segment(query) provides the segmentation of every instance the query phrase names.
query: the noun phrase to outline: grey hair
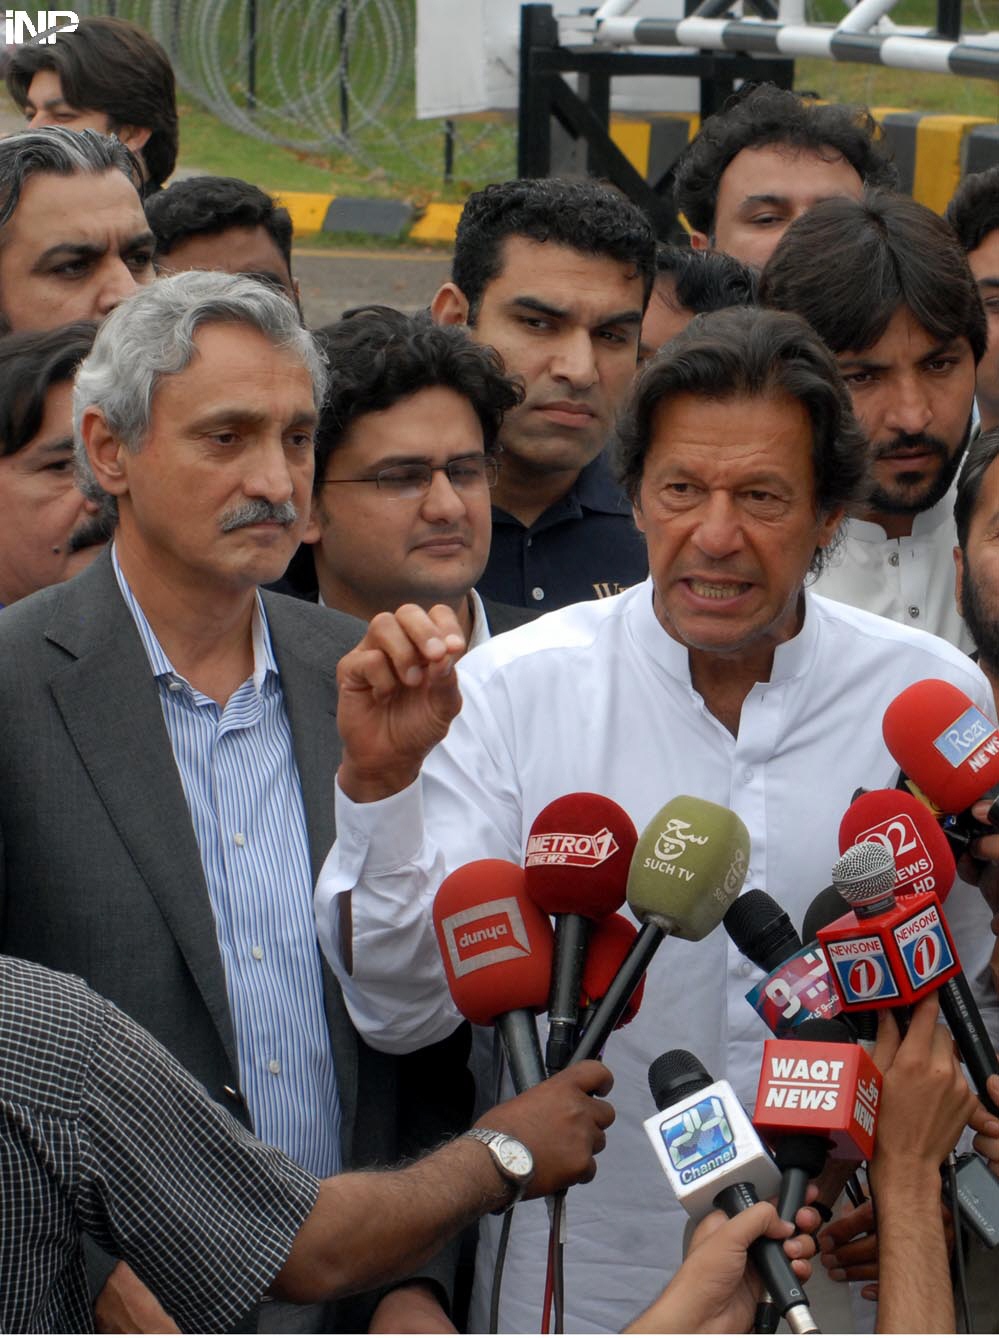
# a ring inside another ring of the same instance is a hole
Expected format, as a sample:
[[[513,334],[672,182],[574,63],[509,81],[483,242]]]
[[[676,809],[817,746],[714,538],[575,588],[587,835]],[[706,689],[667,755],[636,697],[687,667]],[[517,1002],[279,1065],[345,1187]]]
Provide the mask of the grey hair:
[[[223,322],[255,328],[279,348],[298,358],[310,374],[317,410],[325,397],[328,379],[327,360],[301,322],[294,304],[282,293],[256,279],[209,271],[189,271],[159,280],[125,300],[109,314],[97,332],[92,351],[79,366],[73,393],[73,426],[77,481],[85,496],[103,503],[106,496],[93,474],[80,432],[84,410],[95,405],[101,412],[109,430],[131,451],[139,451],[149,430],[154,394],[160,378],[185,371],[195,355],[195,336],[200,325]]]
[[[0,140],[0,228],[6,225],[16,211],[26,181],[37,172],[67,176],[79,173],[98,174],[117,169],[123,173],[140,192],[142,185],[142,171],[135,157],[116,137],[102,135],[92,130],[75,131],[62,127],[47,127],[16,133]]]

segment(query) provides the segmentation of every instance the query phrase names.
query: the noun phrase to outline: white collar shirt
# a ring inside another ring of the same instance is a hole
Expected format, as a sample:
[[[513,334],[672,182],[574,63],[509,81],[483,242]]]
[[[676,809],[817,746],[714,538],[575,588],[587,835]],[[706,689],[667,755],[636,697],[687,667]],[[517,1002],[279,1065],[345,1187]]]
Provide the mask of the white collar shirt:
[[[747,825],[753,845],[745,887],[764,887],[798,925],[838,857],[837,828],[856,787],[890,787],[898,772],[880,736],[883,710],[906,685],[925,677],[947,678],[991,714],[990,690],[977,667],[949,644],[809,594],[802,631],[776,649],[770,681],[755,685],[744,703],[737,739],[712,715],[691,683],[686,648],[666,633],[653,612],[651,582],[616,597],[565,608],[505,635],[461,661],[463,708],[413,787],[378,803],[356,805],[337,793],[337,842],[320,876],[316,905],[320,940],[341,981],[355,1025],[379,1048],[406,1051],[444,1036],[456,1023],[431,925],[432,897],[447,872],[471,860],[492,857],[521,861],[531,823],[545,804],[570,791],[595,791],[623,805],[640,832],[663,804],[682,792],[733,808]],[[653,1111],[647,1085],[647,1066],[660,1052],[679,1047],[694,1051],[714,1077],[727,1077],[749,1107],[754,1101],[765,1029],[743,997],[761,977],[718,928],[700,943],[667,940],[651,964],[642,1008],[635,1022],[613,1035],[603,1056],[614,1073],[618,1118],[599,1161],[597,1182],[570,1191],[566,1331],[619,1331],[680,1263],[683,1214],[670,1197],[640,1125]],[[547,1220],[543,1205],[519,1207],[506,1267],[500,1331],[537,1331],[542,1298]],[[990,917],[977,891],[958,884],[948,903],[949,918],[969,979],[986,989]],[[486,1227],[471,1326],[481,1325],[495,1233],[491,1222]],[[352,970],[339,957],[339,902],[352,889]]]

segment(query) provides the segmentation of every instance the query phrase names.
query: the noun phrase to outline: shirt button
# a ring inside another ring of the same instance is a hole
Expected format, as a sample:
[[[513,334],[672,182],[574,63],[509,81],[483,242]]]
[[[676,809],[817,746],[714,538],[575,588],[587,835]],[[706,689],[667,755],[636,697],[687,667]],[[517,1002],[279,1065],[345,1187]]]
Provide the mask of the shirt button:
[[[743,779],[744,783],[750,783],[754,777],[754,773],[751,769],[747,769],[743,774]]]
[[[753,966],[748,962],[744,960],[739,963],[737,970],[742,977],[748,977],[752,974]]]
[[[262,960],[264,955],[262,947],[258,945],[254,945],[251,950],[251,954],[254,959],[258,961]]]
[[[531,595],[534,600],[539,601],[543,599],[545,592],[541,587],[536,586],[531,590]]]
[[[908,607],[908,612],[909,616],[913,618],[918,618],[920,614],[920,610],[918,606],[913,605]]]
[[[898,551],[893,551],[889,556],[889,564],[894,567],[898,567],[900,560]]]
[[[177,679],[171,679],[168,683],[168,690],[173,693],[180,692],[182,689],[182,685]]]
[[[236,832],[233,836],[234,844],[239,847],[245,846],[245,838],[244,834],[240,832]]]
[[[530,549],[533,545],[533,538],[529,536],[526,540],[526,547]]]
[[[280,1074],[280,1064],[275,1058],[268,1062],[268,1069],[271,1074],[276,1075]]]

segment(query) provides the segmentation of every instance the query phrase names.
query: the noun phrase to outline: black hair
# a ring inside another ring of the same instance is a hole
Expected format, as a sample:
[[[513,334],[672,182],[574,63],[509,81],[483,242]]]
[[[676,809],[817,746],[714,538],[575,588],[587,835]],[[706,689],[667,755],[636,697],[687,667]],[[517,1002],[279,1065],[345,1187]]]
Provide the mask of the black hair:
[[[743,149],[779,144],[820,154],[831,153],[846,160],[866,185],[891,189],[897,185],[897,173],[871,114],[862,108],[820,103],[787,90],[768,83],[745,86],[726,103],[722,111],[708,118],[676,164],[674,179],[675,204],[694,230],[713,236],[720,179],[731,161]]]
[[[999,428],[994,428],[980,434],[968,447],[958,479],[954,507],[958,544],[962,551],[966,550],[972,520],[985,474],[999,455]]]
[[[867,444],[853,413],[849,395],[832,355],[812,329],[799,316],[749,307],[735,307],[695,317],[683,332],[663,346],[641,374],[618,425],[614,456],[618,477],[632,499],[638,499],[655,416],[662,406],[681,394],[723,401],[741,397],[766,398],[787,395],[804,405],[812,426],[812,459],[817,513],[823,516],[861,501],[867,494]],[[810,569],[818,573],[828,550],[817,550]]]
[[[157,257],[168,255],[175,246],[192,236],[218,233],[234,227],[263,227],[275,243],[290,271],[293,227],[289,213],[258,187],[240,179],[220,176],[200,176],[175,182],[146,201],[146,215],[156,240]]]
[[[356,308],[350,315],[315,332],[330,361],[330,383],[317,426],[315,492],[319,493],[329,460],[358,417],[386,409],[424,389],[444,386],[469,401],[481,424],[486,454],[499,452],[498,437],[504,414],[523,400],[523,390],[505,375],[500,357],[489,347],[476,345],[461,327],[433,325],[425,315],[408,316],[387,306]]]
[[[469,323],[473,323],[486,286],[501,273],[503,264],[502,245],[508,237],[519,236],[566,247],[584,254],[610,258],[631,265],[643,282],[643,305],[647,303],[655,273],[655,237],[651,223],[641,210],[616,189],[598,181],[550,178],[513,180],[488,186],[468,197],[457,228],[451,278],[469,303]]]
[[[999,229],[999,167],[994,167],[968,176],[962,180],[948,206],[944,216],[957,235],[960,245],[966,253],[978,248],[990,232]]]
[[[109,117],[112,132],[125,125],[150,129],[151,133],[141,152],[151,184],[158,186],[173,173],[178,149],[178,126],[174,73],[164,48],[136,24],[124,19],[109,17],[83,17],[74,32],[61,34],[53,45],[22,44],[11,53],[6,77],[9,94],[20,109],[26,108],[30,83],[37,72],[51,69],[58,75],[64,100],[75,109],[100,111]]]
[[[759,299],[763,305],[803,315],[835,354],[868,349],[881,338],[899,307],[907,307],[921,327],[941,344],[965,336],[978,363],[987,345],[987,318],[966,257],[949,225],[930,209],[905,196],[869,191],[861,201],[840,198],[822,201],[796,220],[785,232],[762,274]]]
[[[96,321],[79,322],[43,332],[19,332],[0,337],[0,457],[18,453],[37,435],[44,417],[46,397],[53,385],[72,380],[80,363],[90,352],[97,329]]]
[[[721,252],[699,250],[662,244],[656,250],[657,277],[668,276],[673,280],[677,306],[697,314],[724,309],[731,306],[755,305],[757,294],[757,276],[751,268],[736,259]]]

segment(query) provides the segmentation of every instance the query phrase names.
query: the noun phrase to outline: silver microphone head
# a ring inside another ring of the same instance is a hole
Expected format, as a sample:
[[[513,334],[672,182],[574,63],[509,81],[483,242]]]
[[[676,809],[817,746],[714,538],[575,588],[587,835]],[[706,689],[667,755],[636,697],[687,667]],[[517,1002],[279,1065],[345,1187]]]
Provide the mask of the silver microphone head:
[[[895,900],[896,868],[894,858],[887,846],[878,841],[863,841],[849,848],[833,866],[832,877],[834,886],[859,916],[870,915],[891,908]]]

